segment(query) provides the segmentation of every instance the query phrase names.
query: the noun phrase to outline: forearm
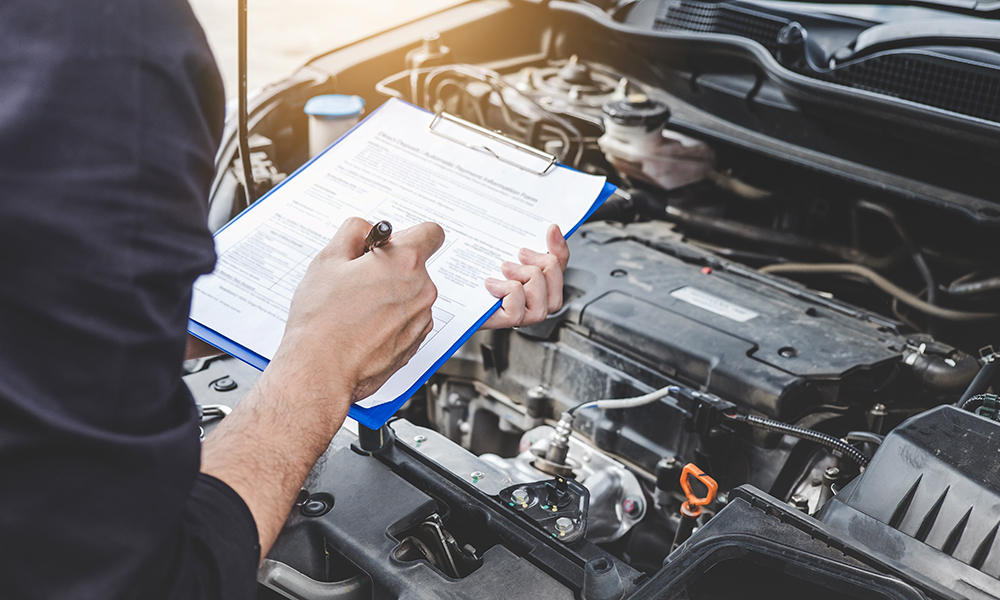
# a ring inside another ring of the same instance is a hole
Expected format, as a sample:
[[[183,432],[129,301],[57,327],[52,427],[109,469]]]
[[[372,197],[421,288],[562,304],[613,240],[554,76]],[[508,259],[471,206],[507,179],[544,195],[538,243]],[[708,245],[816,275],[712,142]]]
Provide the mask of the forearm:
[[[333,436],[345,419],[350,400],[346,392],[332,392],[329,385],[317,386],[310,385],[310,374],[273,362],[233,412],[221,422],[203,444],[201,470],[223,481],[241,496],[253,515],[257,526],[262,558],[266,555],[284,523],[303,482],[320,456],[326,451]],[[342,397],[332,399],[315,397],[322,393],[335,393]]]

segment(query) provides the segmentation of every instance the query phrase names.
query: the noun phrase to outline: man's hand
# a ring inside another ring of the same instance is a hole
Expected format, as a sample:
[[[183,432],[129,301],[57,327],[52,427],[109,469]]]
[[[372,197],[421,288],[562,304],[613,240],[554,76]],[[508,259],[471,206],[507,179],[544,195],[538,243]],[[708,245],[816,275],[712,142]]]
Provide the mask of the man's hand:
[[[488,320],[482,328],[497,329],[533,324],[541,321],[551,313],[560,309],[562,305],[563,274],[569,259],[569,248],[558,226],[552,224],[545,233],[549,254],[543,254],[524,248],[519,251],[520,264],[505,261],[501,271],[508,280],[504,281],[491,278],[486,280],[486,287],[495,297],[504,299],[501,306]]]
[[[327,247],[313,260],[295,293],[280,348],[251,391],[205,440],[202,450],[202,471],[223,480],[242,497],[256,520],[262,556],[266,554],[280,530],[304,480],[341,425],[352,402],[372,393],[412,356],[432,326],[431,308],[437,293],[427,274],[425,262],[444,242],[442,228],[429,222],[394,234],[390,243],[364,255],[364,238],[372,225],[361,219],[347,220]]]
[[[345,390],[351,402],[362,399],[375,391],[413,356],[422,340],[432,329],[431,307],[438,294],[427,273],[425,262],[443,243],[444,231],[435,223],[426,223],[395,233],[388,244],[364,254],[364,240],[372,224],[358,217],[344,223],[328,246],[313,260],[293,297],[284,335],[273,362],[293,362],[298,370],[316,374],[314,384],[321,390]]]

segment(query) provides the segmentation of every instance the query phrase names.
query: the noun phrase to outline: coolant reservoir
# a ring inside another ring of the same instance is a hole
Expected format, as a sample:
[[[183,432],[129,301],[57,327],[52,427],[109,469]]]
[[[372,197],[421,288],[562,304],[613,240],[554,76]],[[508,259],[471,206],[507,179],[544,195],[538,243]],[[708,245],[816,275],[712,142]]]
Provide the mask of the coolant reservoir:
[[[671,113],[667,106],[642,94],[633,94],[624,99],[603,106],[605,133],[598,141],[599,146],[612,166],[629,178],[643,180],[671,190],[703,180],[714,164],[714,153],[704,142],[663,128]]]

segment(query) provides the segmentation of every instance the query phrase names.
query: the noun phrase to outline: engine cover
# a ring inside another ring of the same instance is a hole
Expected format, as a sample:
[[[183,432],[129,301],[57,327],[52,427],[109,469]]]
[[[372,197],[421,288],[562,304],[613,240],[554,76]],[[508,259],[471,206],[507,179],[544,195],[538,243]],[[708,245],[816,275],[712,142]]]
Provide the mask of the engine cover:
[[[768,278],[748,269],[728,266],[684,241],[665,222],[622,225],[595,223],[584,225],[570,241],[572,257],[565,278],[565,307],[542,324],[509,332],[479,332],[440,371],[446,376],[481,381],[479,393],[504,407],[491,409],[509,430],[526,430],[576,404],[599,399],[637,396],[673,383],[680,383],[770,418],[815,425],[825,410],[862,419],[873,405],[895,397],[920,398],[920,393],[900,358],[909,342],[891,323],[782,280]],[[718,477],[735,486],[746,481],[772,492],[793,441],[773,437],[746,444],[717,429],[697,431],[695,405],[664,401],[625,411],[580,410],[574,426],[598,447],[619,456],[652,475],[664,456],[705,465]],[[467,404],[472,435],[482,428],[474,413],[480,398]],[[446,434],[457,440],[457,431],[450,431],[442,408],[436,416]],[[502,452],[498,448],[468,445],[476,451]],[[454,388],[439,388],[441,394],[455,394]],[[439,399],[438,407],[449,405],[447,399]]]

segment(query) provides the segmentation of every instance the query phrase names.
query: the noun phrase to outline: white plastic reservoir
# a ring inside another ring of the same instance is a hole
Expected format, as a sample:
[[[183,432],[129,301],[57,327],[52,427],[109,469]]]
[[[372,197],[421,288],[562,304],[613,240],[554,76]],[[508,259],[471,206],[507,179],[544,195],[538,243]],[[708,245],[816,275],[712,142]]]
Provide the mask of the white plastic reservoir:
[[[304,111],[309,117],[309,154],[310,158],[318,155],[358,123],[364,111],[365,101],[360,96],[332,94],[312,97],[305,104]]]

